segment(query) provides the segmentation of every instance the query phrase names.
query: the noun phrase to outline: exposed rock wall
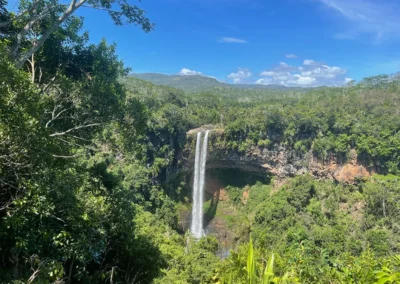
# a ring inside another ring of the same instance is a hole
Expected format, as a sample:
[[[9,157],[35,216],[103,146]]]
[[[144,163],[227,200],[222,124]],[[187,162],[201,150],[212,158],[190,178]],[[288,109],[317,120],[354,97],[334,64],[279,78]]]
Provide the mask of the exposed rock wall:
[[[211,134],[207,164],[207,168],[238,168],[246,171],[264,173],[269,173],[281,178],[309,173],[317,178],[334,180],[340,182],[353,183],[362,178],[368,177],[375,172],[373,168],[367,166],[357,161],[357,153],[353,148],[350,152],[349,159],[343,163],[339,162],[333,155],[326,161],[318,160],[311,150],[304,154],[281,144],[274,144],[270,147],[266,148],[255,146],[250,146],[244,151],[233,150],[225,148],[221,142],[223,139],[223,130],[214,130]],[[182,163],[182,169],[191,170],[193,163],[193,151],[194,147],[193,138],[197,132],[204,128],[194,129],[188,132],[188,144],[186,148],[183,152]],[[211,128],[208,125],[207,129]]]

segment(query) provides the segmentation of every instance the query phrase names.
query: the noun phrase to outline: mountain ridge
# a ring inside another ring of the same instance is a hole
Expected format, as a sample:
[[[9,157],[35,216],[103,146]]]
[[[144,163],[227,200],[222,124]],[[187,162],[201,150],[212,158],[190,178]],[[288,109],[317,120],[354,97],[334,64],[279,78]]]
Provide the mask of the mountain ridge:
[[[219,81],[215,78],[201,75],[169,75],[158,73],[130,73],[129,76],[153,83],[153,84],[167,86],[183,90],[187,92],[197,92],[208,91],[221,88],[226,89],[242,89],[265,90],[295,91],[305,91],[310,90],[306,88],[294,87],[288,87],[281,85],[271,85],[249,84],[231,84]]]

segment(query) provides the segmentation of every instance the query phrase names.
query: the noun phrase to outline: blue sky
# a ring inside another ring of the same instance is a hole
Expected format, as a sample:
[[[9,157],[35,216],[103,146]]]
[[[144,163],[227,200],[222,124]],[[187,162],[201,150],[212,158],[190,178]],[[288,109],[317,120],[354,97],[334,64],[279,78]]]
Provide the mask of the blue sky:
[[[84,8],[77,13],[85,17],[85,29],[89,30],[91,42],[97,42],[104,37],[110,42],[116,42],[119,55],[134,72],[153,72],[184,75],[199,74],[215,77],[219,80],[234,83],[280,84],[294,86],[340,85],[351,79],[359,80],[364,77],[400,71],[400,1],[396,0],[227,0],[144,0],[140,2],[131,0],[131,2],[146,10],[149,17],[156,25],[155,30],[147,34],[134,26],[115,27],[105,12]]]

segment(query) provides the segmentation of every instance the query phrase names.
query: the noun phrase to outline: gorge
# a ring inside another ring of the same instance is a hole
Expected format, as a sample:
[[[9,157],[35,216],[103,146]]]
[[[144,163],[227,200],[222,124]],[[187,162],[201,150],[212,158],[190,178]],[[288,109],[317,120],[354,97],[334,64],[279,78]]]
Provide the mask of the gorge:
[[[205,235],[205,231],[210,235],[217,238],[219,245],[218,253],[224,255],[241,241],[241,236],[247,229],[240,216],[240,207],[245,207],[250,195],[254,194],[250,191],[264,190],[266,195],[268,191],[275,192],[280,190],[297,176],[308,175],[322,182],[329,181],[346,185],[355,185],[361,181],[367,179],[377,171],[377,169],[359,161],[355,150],[350,150],[348,158],[345,162],[334,156],[324,160],[320,159],[311,151],[303,153],[279,143],[274,143],[268,146],[250,145],[244,150],[232,149],[224,142],[227,138],[226,131],[215,125],[205,125],[191,130],[186,133],[187,142],[180,156],[180,167],[174,170],[185,177],[180,181],[189,184],[193,184],[193,188],[188,188],[185,195],[191,198],[192,206],[179,212],[179,225],[182,232],[189,230],[197,239]],[[362,210],[362,205],[358,204],[348,210],[357,214]],[[232,206],[233,201],[236,205]]]

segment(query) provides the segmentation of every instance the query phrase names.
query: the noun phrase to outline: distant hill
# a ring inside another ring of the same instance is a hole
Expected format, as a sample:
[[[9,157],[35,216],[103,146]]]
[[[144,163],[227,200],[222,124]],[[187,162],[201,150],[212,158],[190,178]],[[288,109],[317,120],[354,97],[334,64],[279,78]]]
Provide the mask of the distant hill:
[[[167,86],[183,90],[187,92],[200,92],[209,91],[217,89],[251,89],[260,90],[303,91],[307,90],[303,88],[297,88],[287,87],[279,85],[269,85],[247,84],[230,84],[221,82],[215,79],[215,78],[198,75],[187,76],[175,75],[169,75],[154,73],[135,73],[128,75],[130,76],[153,83],[153,84]]]

